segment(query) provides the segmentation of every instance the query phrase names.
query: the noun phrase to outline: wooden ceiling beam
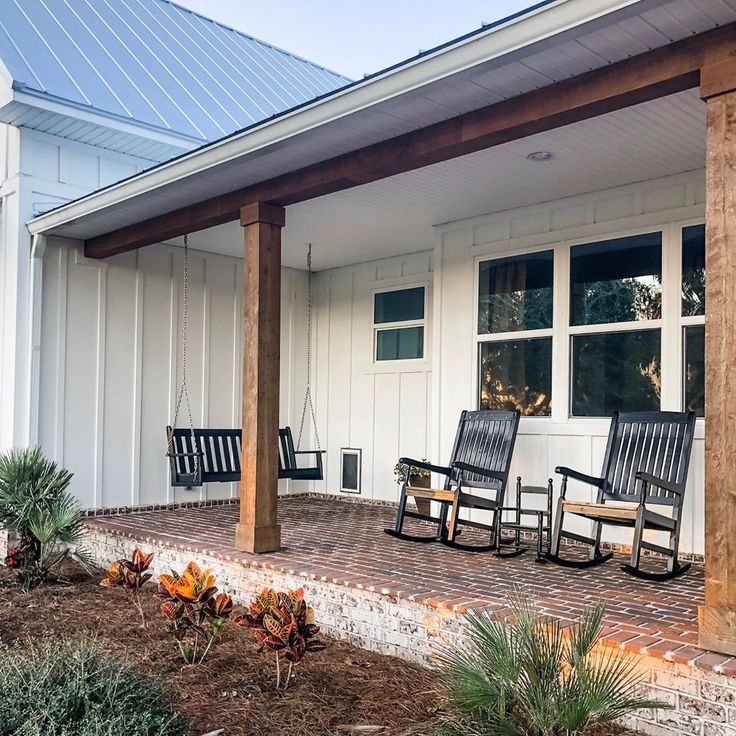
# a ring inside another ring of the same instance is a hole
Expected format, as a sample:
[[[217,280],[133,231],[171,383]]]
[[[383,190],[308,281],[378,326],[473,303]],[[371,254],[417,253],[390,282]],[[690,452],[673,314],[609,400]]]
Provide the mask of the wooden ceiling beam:
[[[258,184],[217,196],[90,239],[85,244],[85,254],[92,258],[103,258],[237,219],[242,207],[258,202],[270,202],[276,205],[285,206],[381,179],[577,122],[699,86],[701,68],[736,58],[736,24],[731,24],[642,54],[533,91],[301,169]]]

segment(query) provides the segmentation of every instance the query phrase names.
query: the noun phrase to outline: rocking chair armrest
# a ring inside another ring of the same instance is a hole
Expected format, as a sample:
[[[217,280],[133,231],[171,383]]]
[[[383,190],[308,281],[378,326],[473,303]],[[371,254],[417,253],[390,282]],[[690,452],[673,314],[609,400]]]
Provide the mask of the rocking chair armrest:
[[[643,485],[653,485],[666,491],[680,495],[683,495],[683,489],[676,484],[644,471],[638,471],[635,475],[636,479],[643,481]]]
[[[564,466],[559,466],[554,469],[557,474],[577,480],[599,488],[603,487],[604,481],[605,479],[591,476]]]
[[[399,463],[407,466],[421,469],[447,476],[452,475],[452,469],[449,467],[434,465],[425,461],[422,461],[410,458],[403,457],[399,459]]]
[[[453,468],[461,471],[478,475],[503,482],[506,478],[505,474],[498,471],[488,469],[473,465],[460,461],[455,461],[452,466]]]

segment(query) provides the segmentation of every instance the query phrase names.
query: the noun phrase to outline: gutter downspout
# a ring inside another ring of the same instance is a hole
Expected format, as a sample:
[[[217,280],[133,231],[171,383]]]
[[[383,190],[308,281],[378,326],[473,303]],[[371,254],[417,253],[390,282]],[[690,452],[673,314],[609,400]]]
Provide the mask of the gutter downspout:
[[[40,234],[33,234],[30,253],[29,286],[29,302],[28,321],[29,325],[28,360],[29,412],[28,416],[27,439],[28,446],[38,445],[39,439],[40,378],[42,306],[43,262],[47,243],[47,236]]]

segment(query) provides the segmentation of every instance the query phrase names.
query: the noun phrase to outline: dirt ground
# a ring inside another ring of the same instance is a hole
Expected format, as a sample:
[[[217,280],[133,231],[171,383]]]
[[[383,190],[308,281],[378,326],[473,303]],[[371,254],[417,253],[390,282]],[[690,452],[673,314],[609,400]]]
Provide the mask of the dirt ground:
[[[176,699],[177,709],[192,718],[195,736],[224,728],[223,736],[248,736],[259,734],[301,736],[337,736],[366,735],[417,736],[434,733],[445,717],[440,690],[432,672],[401,660],[364,651],[344,643],[320,637],[328,645],[324,651],[311,653],[296,667],[294,684],[285,692],[274,693],[274,659],[259,654],[251,633],[232,625],[225,625],[221,638],[203,665],[183,666],[176,647],[157,608],[160,601],[150,583],[143,598],[149,628],[141,629],[137,613],[121,589],[105,589],[80,569],[66,569],[64,581],[42,586],[26,594],[15,586],[8,571],[0,571],[0,639],[7,644],[51,634],[67,636],[93,632],[108,649],[137,663],[144,672],[164,678]],[[624,736],[628,732],[615,728],[597,731],[595,736]]]

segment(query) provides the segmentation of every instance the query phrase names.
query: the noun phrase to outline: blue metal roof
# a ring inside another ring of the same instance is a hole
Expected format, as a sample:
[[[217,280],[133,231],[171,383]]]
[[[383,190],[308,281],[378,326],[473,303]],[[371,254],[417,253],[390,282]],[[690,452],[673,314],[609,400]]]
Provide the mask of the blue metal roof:
[[[211,141],[347,85],[350,79],[165,0],[1,0],[0,5],[0,57],[13,80],[14,89],[183,136],[201,142]]]

